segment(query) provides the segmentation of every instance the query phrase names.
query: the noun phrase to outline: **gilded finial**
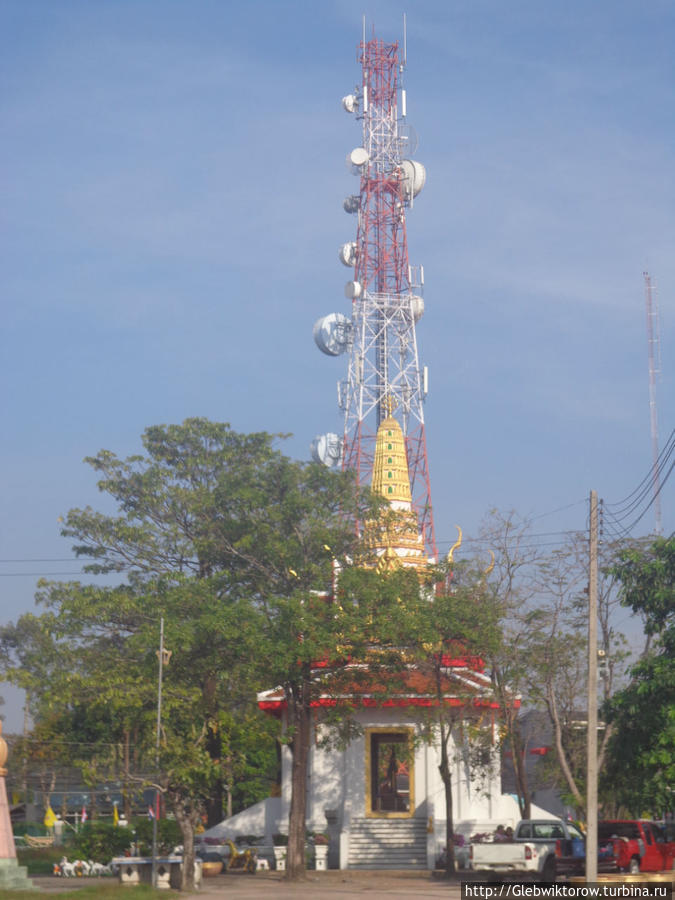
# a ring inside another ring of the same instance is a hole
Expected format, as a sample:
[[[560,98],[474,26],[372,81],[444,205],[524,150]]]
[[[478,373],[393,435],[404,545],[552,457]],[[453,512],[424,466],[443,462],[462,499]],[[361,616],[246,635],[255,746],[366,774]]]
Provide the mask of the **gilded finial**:
[[[462,543],[462,530],[460,526],[456,525],[458,533],[458,538],[457,540],[450,549],[447,555],[447,559],[449,563],[453,563],[453,557],[454,551],[460,547]]]

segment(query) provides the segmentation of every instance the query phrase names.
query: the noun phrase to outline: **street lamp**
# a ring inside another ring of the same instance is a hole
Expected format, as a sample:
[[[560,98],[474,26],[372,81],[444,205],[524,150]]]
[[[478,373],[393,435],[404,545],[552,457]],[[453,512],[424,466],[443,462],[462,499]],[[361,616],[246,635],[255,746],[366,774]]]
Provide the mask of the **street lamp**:
[[[161,712],[163,667],[169,663],[171,652],[164,647],[164,617],[160,618],[160,646],[156,654],[159,661],[158,684],[157,720],[156,731],[156,777],[159,778],[160,735],[161,731]],[[153,818],[152,841],[152,886],[157,888],[157,836],[160,792],[158,786],[156,790],[155,807]]]

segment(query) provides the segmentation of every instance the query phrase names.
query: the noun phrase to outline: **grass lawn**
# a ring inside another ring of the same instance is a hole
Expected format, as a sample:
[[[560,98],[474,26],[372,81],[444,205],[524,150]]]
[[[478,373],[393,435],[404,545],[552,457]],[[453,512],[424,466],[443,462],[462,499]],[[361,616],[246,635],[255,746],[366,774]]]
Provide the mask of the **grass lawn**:
[[[123,900],[149,900],[156,897],[162,897],[166,900],[167,892],[154,889],[148,885],[134,886],[125,886],[117,884],[99,884],[57,893],[34,891],[9,890],[2,892],[2,900],[26,900],[40,896],[49,896],[57,900]]]

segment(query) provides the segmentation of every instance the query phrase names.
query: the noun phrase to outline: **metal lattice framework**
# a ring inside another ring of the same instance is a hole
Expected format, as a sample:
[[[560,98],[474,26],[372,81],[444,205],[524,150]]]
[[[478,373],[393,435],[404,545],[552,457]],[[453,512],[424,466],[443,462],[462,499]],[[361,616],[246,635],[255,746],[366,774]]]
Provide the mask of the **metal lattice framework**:
[[[424,381],[418,358],[416,323],[423,310],[421,275],[409,265],[405,213],[414,196],[411,168],[420,164],[405,163],[403,155],[410,144],[404,122],[405,100],[402,96],[402,114],[399,118],[399,73],[403,71],[397,43],[386,44],[375,38],[360,43],[362,82],[356,93],[357,114],[362,123],[363,140],[364,162],[354,168],[360,172],[360,195],[351,199],[358,214],[357,236],[354,251],[354,274],[351,324],[352,330],[347,380],[339,384],[339,403],[344,412],[343,467],[356,470],[360,484],[370,483],[377,428],[391,406],[405,437],[414,506],[429,556],[436,557],[436,551],[423,409]]]

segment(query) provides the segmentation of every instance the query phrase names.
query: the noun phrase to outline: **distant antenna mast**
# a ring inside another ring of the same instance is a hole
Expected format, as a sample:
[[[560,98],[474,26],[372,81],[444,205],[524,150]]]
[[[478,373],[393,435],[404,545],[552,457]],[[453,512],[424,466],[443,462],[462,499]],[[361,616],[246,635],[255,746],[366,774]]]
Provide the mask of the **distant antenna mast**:
[[[645,287],[649,368],[649,397],[653,469],[652,483],[654,496],[655,526],[656,534],[661,535],[662,531],[662,522],[660,492],[661,486],[658,466],[659,454],[658,421],[656,395],[656,377],[660,372],[660,346],[658,312],[656,297],[656,289],[648,272],[643,272]]]

